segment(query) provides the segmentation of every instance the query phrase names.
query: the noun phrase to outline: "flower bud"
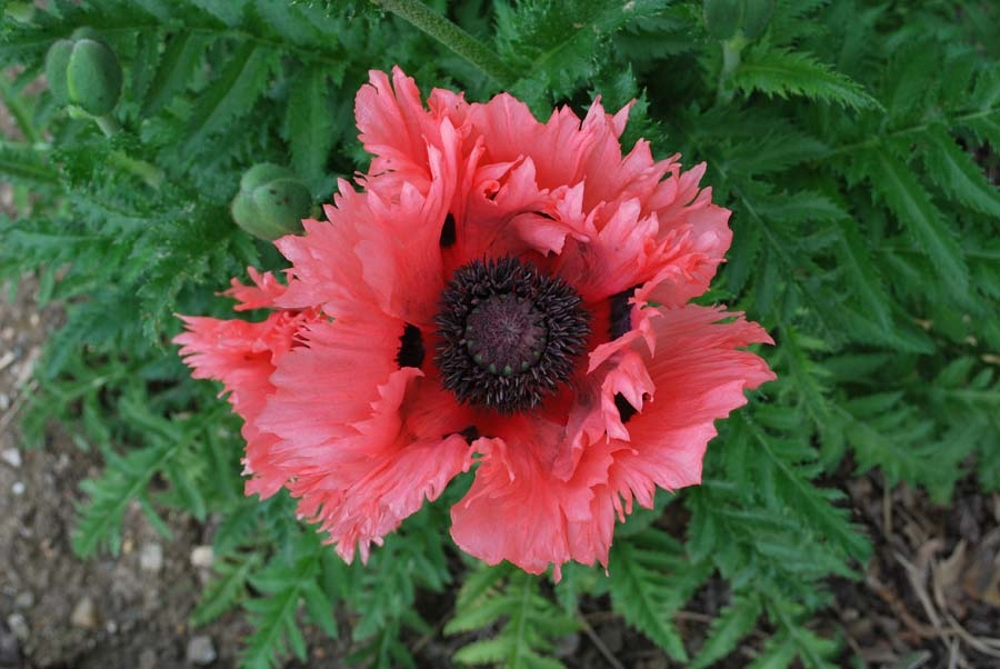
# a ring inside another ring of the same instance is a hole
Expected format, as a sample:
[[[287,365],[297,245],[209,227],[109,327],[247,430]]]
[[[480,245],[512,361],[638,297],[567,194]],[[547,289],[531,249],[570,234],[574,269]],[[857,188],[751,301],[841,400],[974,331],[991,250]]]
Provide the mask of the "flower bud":
[[[76,31],[71,38],[56,41],[50,48],[46,58],[46,76],[53,95],[60,104],[72,104],[95,116],[105,116],[113,110],[120,97],[123,79],[121,66],[113,50],[91,29],[84,28]]]
[[[754,40],[763,34],[773,14],[775,7],[775,0],[745,0],[745,8],[743,17],[742,30],[744,37],[748,40]]]
[[[258,237],[269,240],[303,231],[301,220],[309,216],[312,202],[312,196],[307,186],[296,178],[293,172],[283,167],[268,163],[261,163],[248,170],[241,179],[240,190],[232,202],[231,209],[233,218],[240,227]]]
[[[703,7],[706,25],[710,35],[716,39],[725,40],[732,38],[738,29],[742,18],[744,0],[704,0]]]
[[[703,9],[707,30],[712,37],[721,40],[730,40],[740,32],[746,40],[751,41],[762,35],[772,16],[775,6],[775,0],[704,0]]]

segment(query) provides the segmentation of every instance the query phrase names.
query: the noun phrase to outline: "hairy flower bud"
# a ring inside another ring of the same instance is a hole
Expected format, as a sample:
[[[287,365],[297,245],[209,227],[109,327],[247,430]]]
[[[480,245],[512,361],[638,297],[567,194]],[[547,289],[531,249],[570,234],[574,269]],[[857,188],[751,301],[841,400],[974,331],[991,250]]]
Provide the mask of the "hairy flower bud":
[[[738,29],[743,9],[743,0],[704,0],[703,7],[706,25],[709,33],[712,37],[724,40],[733,37]]]
[[[302,231],[302,219],[309,216],[312,202],[312,196],[307,186],[296,178],[295,174],[286,168],[268,163],[261,163],[248,170],[241,179],[240,190],[232,202],[231,209],[233,218],[240,227],[258,237],[269,240]]]
[[[745,0],[745,7],[741,31],[747,40],[754,40],[763,34],[769,23],[775,8],[775,0]]]
[[[123,78],[120,64],[113,50],[91,29],[83,28],[76,31],[70,39],[59,40],[50,47],[46,60],[46,76],[53,95],[60,104],[72,104],[95,116],[104,116],[112,111],[120,98]]]
[[[762,35],[772,16],[775,4],[774,0],[704,0],[703,8],[706,26],[710,35],[716,39],[728,40],[741,33],[746,40],[753,40]]]

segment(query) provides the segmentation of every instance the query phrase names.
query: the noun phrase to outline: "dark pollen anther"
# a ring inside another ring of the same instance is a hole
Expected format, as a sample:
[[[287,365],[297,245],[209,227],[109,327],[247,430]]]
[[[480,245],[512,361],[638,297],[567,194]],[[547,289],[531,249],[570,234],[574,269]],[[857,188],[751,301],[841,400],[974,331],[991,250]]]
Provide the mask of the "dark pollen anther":
[[[624,335],[632,329],[631,320],[631,314],[632,306],[628,301],[633,297],[638,286],[635,286],[610,297],[610,330],[609,334],[612,341]]]
[[[457,433],[463,436],[469,444],[475,441],[481,436],[478,430],[474,425],[470,425]]]
[[[448,213],[442,228],[440,236],[439,244],[441,248],[448,248],[455,244],[457,238],[456,235],[456,222],[452,214]]]
[[[400,346],[396,358],[396,360],[400,368],[407,367],[421,368],[425,357],[425,350],[421,331],[415,326],[411,324],[406,324],[403,334],[400,337]]]
[[[620,393],[616,393],[614,400],[615,405],[619,412],[621,423],[624,424],[628,422],[639,411]]]
[[[560,278],[543,274],[532,264],[511,257],[497,260],[474,261],[456,270],[442,296],[441,307],[435,319],[441,340],[435,357],[444,386],[453,392],[460,401],[508,414],[531,409],[569,378],[590,334],[589,315],[583,308],[580,296]]]

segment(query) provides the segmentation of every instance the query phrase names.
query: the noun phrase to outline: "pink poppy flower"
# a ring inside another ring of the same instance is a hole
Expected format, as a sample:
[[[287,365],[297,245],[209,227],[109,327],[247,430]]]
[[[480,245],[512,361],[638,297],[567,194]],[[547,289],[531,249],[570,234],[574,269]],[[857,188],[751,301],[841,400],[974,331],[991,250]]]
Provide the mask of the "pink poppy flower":
[[[425,502],[436,499],[455,476],[474,468],[472,488],[452,509],[452,536],[459,547],[493,565],[506,559],[533,574],[572,560],[606,565],[615,522],[631,512],[633,502],[650,507],[657,487],[674,490],[700,482],[704,449],[717,432],[713,423],[746,402],[745,391],[775,377],[764,361],[743,347],[771,339],[759,326],[721,308],[687,304],[706,290],[731,241],[727,210],[711,203],[711,189],[699,187],[705,164],[683,172],[677,156],[656,162],[644,140],[623,155],[620,143],[629,108],[610,116],[596,99],[582,122],[570,108],[558,109],[544,124],[507,93],[477,105],[450,91],[434,90],[424,104],[414,81],[395,68],[391,77],[376,71],[357,95],[356,114],[363,144],[374,157],[368,174],[357,178],[362,192],[343,180],[324,221],[306,220],[304,234],[275,241],[292,265],[282,286],[272,275],[251,273],[257,288],[233,286],[242,308],[269,307],[272,315],[262,323],[185,317],[188,332],[175,339],[196,377],[221,379],[245,425],[248,492],[268,496],[284,486],[299,500],[299,515],[318,524],[343,558],[363,557]]]

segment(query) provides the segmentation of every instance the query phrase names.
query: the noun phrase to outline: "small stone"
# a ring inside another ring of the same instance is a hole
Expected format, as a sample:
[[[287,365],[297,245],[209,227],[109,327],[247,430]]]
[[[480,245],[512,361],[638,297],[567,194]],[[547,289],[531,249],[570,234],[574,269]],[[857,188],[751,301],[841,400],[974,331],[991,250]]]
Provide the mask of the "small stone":
[[[157,658],[156,653],[154,650],[147,648],[140,653],[138,660],[138,669],[156,669],[157,665]]]
[[[30,591],[25,591],[17,595],[14,601],[15,608],[22,609],[26,609],[31,608],[35,602],[34,594]]]
[[[11,490],[14,496],[20,496],[24,494],[26,490],[26,486],[23,482],[17,481],[12,485]]]
[[[19,450],[15,448],[8,448],[0,452],[0,458],[9,465],[14,468],[19,468],[22,463],[22,458]]]
[[[20,651],[18,638],[0,621],[0,667],[20,667]]]
[[[161,571],[163,564],[163,550],[161,545],[157,543],[145,543],[141,548],[139,558],[140,568],[144,571],[155,573]]]
[[[12,613],[7,618],[7,625],[15,638],[22,642],[27,641],[30,636],[30,628],[25,617],[20,613]]]
[[[206,545],[201,545],[195,547],[192,551],[190,557],[190,562],[193,567],[201,569],[208,569],[212,567],[214,558],[214,554],[212,546]]]
[[[556,638],[554,653],[557,658],[567,658],[576,654],[580,646],[581,638],[578,633],[572,633]]]
[[[217,654],[211,637],[204,635],[200,635],[191,638],[187,644],[186,653],[186,658],[187,662],[198,665],[206,666],[215,661]]]
[[[94,629],[97,625],[97,613],[93,601],[88,595],[79,600],[73,609],[70,617],[70,621],[73,626],[86,629]]]

